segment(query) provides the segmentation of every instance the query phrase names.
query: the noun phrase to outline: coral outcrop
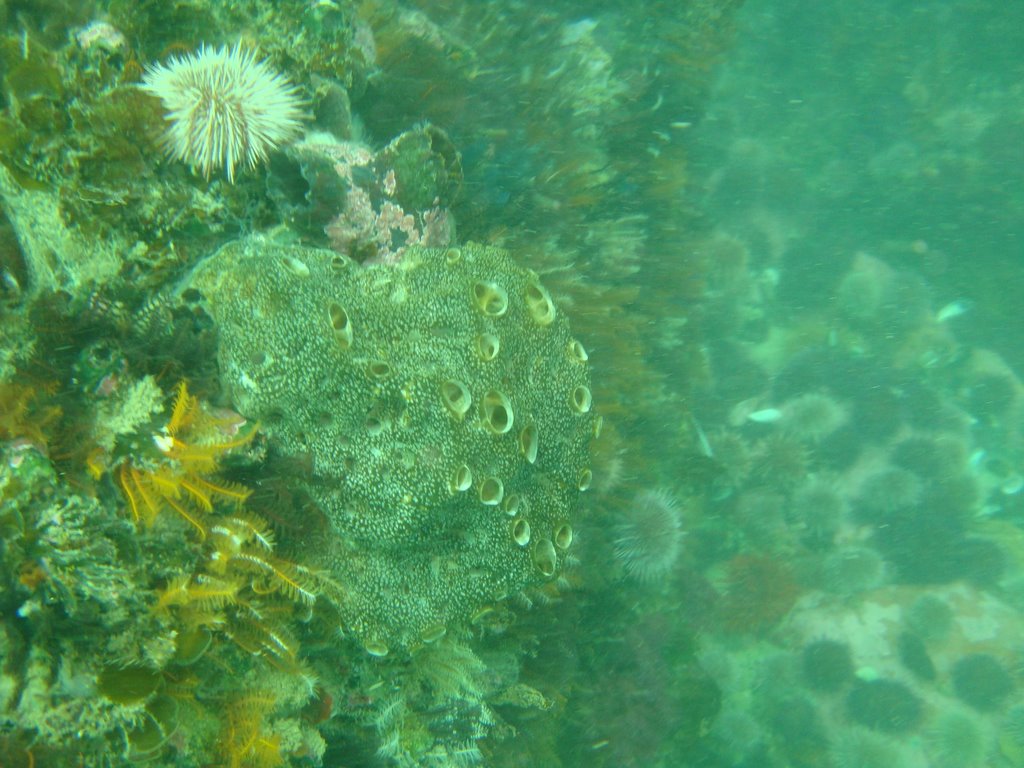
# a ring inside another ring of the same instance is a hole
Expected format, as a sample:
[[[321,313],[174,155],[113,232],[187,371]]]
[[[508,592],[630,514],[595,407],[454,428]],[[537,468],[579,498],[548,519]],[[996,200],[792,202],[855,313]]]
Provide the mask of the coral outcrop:
[[[440,637],[452,622],[466,620],[495,601],[555,577],[563,568],[572,543],[578,495],[590,485],[589,442],[599,422],[592,409],[586,353],[536,275],[519,267],[501,250],[471,245],[441,250],[410,248],[398,265],[362,266],[334,252],[279,245],[257,238],[227,245],[198,266],[181,290],[183,300],[198,301],[219,328],[219,357],[224,389],[240,413],[263,424],[273,455],[311,461],[312,474],[295,478],[330,520],[334,535],[309,547],[347,592],[342,608],[343,625],[374,655]]]

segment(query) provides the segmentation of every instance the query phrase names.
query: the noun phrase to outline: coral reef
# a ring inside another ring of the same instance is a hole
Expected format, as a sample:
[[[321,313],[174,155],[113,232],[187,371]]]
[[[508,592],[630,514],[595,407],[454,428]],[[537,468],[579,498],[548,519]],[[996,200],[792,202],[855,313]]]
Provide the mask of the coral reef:
[[[570,606],[573,590],[604,582],[602,565],[580,568],[581,526],[611,532],[612,488],[633,496],[664,475],[662,468],[637,482],[649,425],[700,373],[698,329],[673,302],[700,294],[699,255],[667,266],[643,257],[645,247],[683,247],[676,221],[685,174],[666,173],[659,156],[685,157],[679,114],[695,115],[734,3],[698,0],[638,46],[606,8],[583,20],[560,8],[538,14],[515,5],[450,7],[251,0],[234,3],[46,3],[0,11],[0,278],[0,440],[5,602],[0,750],[34,765],[155,765],[512,764],[518,752],[555,767],[578,740],[555,738],[557,717],[579,686],[571,659],[592,653],[592,639],[569,632],[574,617],[600,603],[591,595]],[[650,753],[691,751],[718,710],[718,688],[689,660],[668,679],[640,664],[679,712],[636,735]],[[199,94],[156,82],[206,59],[234,72],[233,85],[204,74]],[[189,108],[213,92],[237,97],[200,130],[169,132],[164,113],[182,130],[196,116]],[[610,668],[630,704],[649,715],[647,687]],[[636,354],[646,344],[682,352],[687,370]],[[651,116],[668,132],[650,139],[650,153],[628,151],[624,143],[648,134]],[[547,638],[564,645],[541,672],[527,670]],[[588,348],[599,342],[606,372],[591,385]],[[699,76],[680,58],[663,71],[660,59],[684,50],[702,63]],[[663,577],[706,586],[700,574],[666,566]],[[613,618],[646,625],[656,613],[647,605]],[[676,447],[687,434],[662,420],[657,430]],[[160,158],[161,133],[166,149],[199,172]],[[458,234],[511,248],[459,244]],[[671,657],[658,636],[649,661]],[[601,434],[606,402],[617,423]],[[595,435],[606,462],[589,459]]]
[[[674,663],[690,632],[660,632],[658,605],[635,603],[637,584],[609,582],[605,558],[586,563],[587,548],[608,544],[620,499],[666,484],[665,466],[638,473],[648,446],[666,440],[666,458],[690,437],[663,415],[701,374],[699,307],[702,254],[667,262],[645,254],[689,248],[680,223],[699,219],[682,200],[684,139],[728,34],[732,0],[691,0],[652,28],[605,7],[582,19],[570,8],[533,9],[510,4],[368,3],[247,0],[232,2],[45,2],[0,7],[0,472],[3,595],[0,753],[31,765],[513,765],[517,759],[555,768],[577,750],[611,760],[697,750],[719,706],[718,686],[690,659]],[[559,729],[570,720],[590,734],[613,712],[582,690],[581,657],[610,676],[637,717],[616,727],[606,752]],[[706,615],[714,593],[697,570],[666,566],[654,602],[684,579],[695,619]],[[643,627],[641,660],[601,657],[598,628]],[[196,93],[156,82],[204,60],[223,68]],[[191,110],[210,95],[239,96],[199,127]],[[622,589],[627,609],[607,617],[598,606]],[[588,350],[600,347],[603,372],[591,385]],[[582,615],[596,628],[585,637],[573,631]]]

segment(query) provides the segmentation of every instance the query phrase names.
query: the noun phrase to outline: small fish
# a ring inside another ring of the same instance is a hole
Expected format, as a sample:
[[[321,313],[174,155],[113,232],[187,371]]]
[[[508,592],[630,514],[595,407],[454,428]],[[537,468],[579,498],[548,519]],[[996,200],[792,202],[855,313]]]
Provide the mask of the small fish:
[[[747,420],[759,423],[774,423],[778,421],[782,418],[782,411],[776,408],[766,408],[751,412],[747,416]]]
[[[959,299],[949,303],[944,306],[936,313],[935,318],[936,322],[941,323],[964,314],[973,308],[973,302],[966,299]]]
[[[881,677],[880,673],[873,666],[862,666],[855,671],[855,676],[859,679],[866,682],[871,682],[880,679]]]
[[[778,409],[761,407],[766,398],[762,394],[744,400],[732,407],[728,416],[728,422],[730,426],[739,427],[749,421],[768,423],[778,420],[782,415]]]
[[[697,437],[701,453],[708,458],[713,458],[713,451],[709,441],[701,425],[695,416],[691,414],[691,418]]]
[[[1015,495],[1024,490],[1024,477],[1017,473],[1012,473],[1004,479],[1000,486],[1000,491],[1005,495]]]

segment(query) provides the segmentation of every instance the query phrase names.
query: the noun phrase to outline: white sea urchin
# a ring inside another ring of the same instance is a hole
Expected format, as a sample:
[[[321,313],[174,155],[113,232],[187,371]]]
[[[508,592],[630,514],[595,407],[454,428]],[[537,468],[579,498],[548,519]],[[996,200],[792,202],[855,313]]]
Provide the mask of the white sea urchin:
[[[269,151],[297,136],[303,116],[302,102],[295,87],[264,60],[257,60],[255,52],[237,45],[231,48],[224,46],[215,49],[203,46],[197,52],[173,58],[169,62],[148,67],[141,87],[162,100],[169,126],[162,138],[163,149],[173,158],[184,161],[207,179],[216,168],[224,167],[228,181],[233,183],[236,167],[243,163],[252,168],[266,160]]]
[[[638,494],[615,528],[614,549],[615,556],[629,575],[641,581],[652,582],[668,573],[678,560],[683,532],[680,505],[673,495],[663,490],[648,490]]]

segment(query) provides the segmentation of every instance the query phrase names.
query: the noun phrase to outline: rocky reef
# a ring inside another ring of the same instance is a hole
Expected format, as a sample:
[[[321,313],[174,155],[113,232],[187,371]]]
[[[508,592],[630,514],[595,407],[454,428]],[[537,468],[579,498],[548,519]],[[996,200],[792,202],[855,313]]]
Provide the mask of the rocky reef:
[[[701,219],[684,200],[686,139],[724,48],[738,0],[689,0],[671,9],[654,0],[627,14],[601,3],[585,18],[574,4],[396,2],[40,0],[0,2],[0,707],[0,763],[16,766],[404,766],[629,765],[688,753],[701,743],[720,705],[719,687],[695,657],[697,623],[709,616],[687,538],[703,505],[699,489],[673,480],[680,448],[693,446],[683,396],[705,375],[701,338],[705,253],[693,247]],[[667,628],[661,617],[678,613],[665,595],[682,573],[695,617]],[[190,90],[183,75],[171,93],[145,87],[160,66],[190,71],[207,87]],[[196,153],[167,152],[169,129],[185,123]],[[286,112],[288,131],[265,133],[268,95]],[[217,51],[236,51],[229,76]],[[204,132],[197,114],[221,122]]]

